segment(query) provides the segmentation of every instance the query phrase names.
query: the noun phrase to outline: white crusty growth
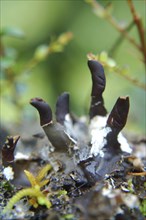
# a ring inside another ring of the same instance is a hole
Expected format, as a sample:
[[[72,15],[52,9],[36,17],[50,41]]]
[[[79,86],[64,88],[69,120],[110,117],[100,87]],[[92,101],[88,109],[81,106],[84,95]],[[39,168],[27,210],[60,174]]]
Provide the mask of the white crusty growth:
[[[123,135],[121,132],[120,132],[118,136],[118,142],[120,143],[120,147],[122,151],[129,153],[133,152],[132,151],[132,150],[127,140]]]
[[[104,128],[96,130],[92,130],[91,134],[92,138],[91,141],[92,147],[90,152],[90,156],[97,156],[99,153],[102,158],[104,156],[104,152],[102,151],[103,147],[107,144],[107,140],[106,138],[108,133],[110,133],[112,131],[111,128],[107,127]]]
[[[4,167],[3,174],[7,180],[13,180],[14,178],[14,173],[12,167],[9,166],[5,168]]]
[[[102,150],[103,148],[107,143],[106,137],[108,133],[112,131],[110,127],[106,127],[106,123],[108,116],[104,117],[100,116],[97,116],[93,118],[90,123],[90,128],[89,128],[91,136],[91,142],[92,146],[90,152],[90,156],[97,156],[99,153],[102,158],[104,156],[104,152]],[[120,147],[123,152],[131,153],[132,151],[132,150],[129,145],[127,139],[123,136],[124,135],[120,132],[117,139],[120,144]]]

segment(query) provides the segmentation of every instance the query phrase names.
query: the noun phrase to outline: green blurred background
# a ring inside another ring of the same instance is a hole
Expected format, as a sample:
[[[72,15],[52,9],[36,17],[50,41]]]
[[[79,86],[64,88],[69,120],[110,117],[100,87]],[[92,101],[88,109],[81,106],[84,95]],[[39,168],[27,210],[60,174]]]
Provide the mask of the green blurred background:
[[[22,105],[21,114],[19,109],[11,99],[13,94],[9,88],[4,88],[6,92],[2,92],[1,101],[1,119],[3,123],[10,122],[20,123],[24,119],[37,117],[36,112],[29,104],[30,97],[41,97],[47,101],[51,105],[54,111],[57,97],[62,92],[67,90],[70,94],[70,100],[71,110],[78,115],[88,114],[88,110],[90,102],[91,82],[91,77],[87,65],[87,54],[90,52],[97,54],[103,51],[109,51],[120,34],[106,21],[96,16],[89,4],[82,0],[5,0],[1,0],[1,28],[8,27],[17,27],[24,31],[25,35],[25,39],[18,39],[10,37],[3,37],[3,43],[4,47],[15,48],[17,51],[17,60],[15,66],[17,74],[21,74],[23,69],[32,57],[36,48],[42,44],[48,44],[50,40],[64,32],[69,31],[73,33],[73,38],[64,49],[62,53],[54,53],[50,55],[43,61],[34,67],[29,73],[23,74],[18,84],[18,96]],[[145,133],[145,91],[133,85],[121,77],[111,72],[106,71],[107,85],[104,94],[105,103],[109,112],[111,110],[116,100],[120,96],[129,95],[131,104],[129,116],[126,128],[130,131],[142,134]],[[114,55],[115,61],[121,66],[129,66],[130,74],[138,79],[142,82],[146,81],[144,75],[145,70],[144,65],[138,58],[139,54],[135,48],[125,39],[119,47]],[[113,5],[112,14],[120,21],[127,24],[132,20],[132,17],[126,0],[110,1],[105,0],[99,1],[103,6],[112,1]],[[144,1],[135,0],[134,3],[137,11],[141,15],[144,23],[145,12]],[[139,42],[139,40],[136,28],[133,28],[129,34]]]

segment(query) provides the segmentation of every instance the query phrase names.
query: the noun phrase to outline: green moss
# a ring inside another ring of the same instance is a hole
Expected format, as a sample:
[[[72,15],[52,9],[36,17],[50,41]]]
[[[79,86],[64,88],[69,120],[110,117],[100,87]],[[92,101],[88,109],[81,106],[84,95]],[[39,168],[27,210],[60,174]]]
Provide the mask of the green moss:
[[[145,199],[141,202],[140,209],[140,210],[145,217],[146,217],[146,199]]]
[[[44,186],[50,181],[48,180],[43,180],[43,179],[47,173],[51,168],[50,164],[47,164],[46,166],[42,168],[36,177],[32,176],[34,175],[28,171],[24,170],[25,173],[31,185],[31,187],[24,189],[21,190],[14,195],[9,201],[6,207],[4,208],[3,213],[7,213],[6,212],[11,210],[15,204],[16,203],[21,199],[26,196],[30,197],[29,202],[34,208],[37,208],[39,204],[40,205],[44,205],[48,208],[52,207],[51,206],[51,202],[48,200],[47,195],[40,189]]]

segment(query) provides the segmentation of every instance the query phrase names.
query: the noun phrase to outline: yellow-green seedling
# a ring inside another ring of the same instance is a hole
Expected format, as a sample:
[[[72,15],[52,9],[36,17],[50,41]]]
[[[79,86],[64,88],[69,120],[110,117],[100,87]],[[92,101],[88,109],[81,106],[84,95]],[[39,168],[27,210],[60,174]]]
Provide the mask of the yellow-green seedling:
[[[47,172],[51,170],[51,168],[52,168],[50,164],[47,164],[46,166],[41,169],[36,177],[30,172],[26,170],[24,170],[25,173],[31,185],[31,187],[24,189],[21,190],[14,195],[9,201],[6,207],[4,208],[3,213],[5,213],[10,210],[12,209],[15,204],[16,203],[22,198],[26,196],[30,197],[29,198],[29,203],[35,208],[37,208],[39,204],[40,205],[45,205],[48,209],[51,207],[51,203],[48,199],[47,196],[41,188],[46,185],[49,181],[50,180],[43,180],[43,179],[47,173]]]

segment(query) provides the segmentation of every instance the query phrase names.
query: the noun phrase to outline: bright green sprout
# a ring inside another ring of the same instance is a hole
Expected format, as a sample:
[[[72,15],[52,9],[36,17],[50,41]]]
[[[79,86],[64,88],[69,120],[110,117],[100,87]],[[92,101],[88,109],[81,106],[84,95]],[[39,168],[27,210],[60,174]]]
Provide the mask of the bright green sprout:
[[[146,198],[141,202],[140,209],[141,211],[144,216],[146,216]]]
[[[49,181],[50,180],[43,180],[43,179],[47,173],[47,172],[51,170],[51,168],[52,168],[50,164],[47,164],[46,166],[41,169],[36,177],[30,172],[26,170],[24,170],[25,173],[31,185],[31,187],[24,189],[21,190],[14,195],[9,201],[6,207],[4,208],[3,213],[5,213],[13,208],[14,204],[16,203],[22,198],[26,196],[30,197],[29,202],[34,208],[37,208],[39,204],[40,205],[45,205],[48,209],[51,207],[51,203],[48,199],[44,192],[42,191],[41,190],[42,187],[46,185]]]

